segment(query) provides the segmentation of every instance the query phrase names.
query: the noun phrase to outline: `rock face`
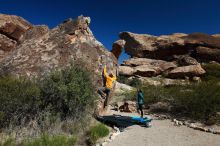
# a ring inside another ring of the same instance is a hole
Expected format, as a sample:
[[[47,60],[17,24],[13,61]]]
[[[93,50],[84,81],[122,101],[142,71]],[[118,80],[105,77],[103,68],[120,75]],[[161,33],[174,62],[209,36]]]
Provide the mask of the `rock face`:
[[[26,32],[25,37],[25,41],[21,43],[16,48],[12,55],[10,55],[1,61],[1,72],[5,72],[18,75],[35,76],[40,76],[45,74],[51,70],[55,69],[59,69],[68,66],[71,62],[80,63],[84,62],[85,67],[101,75],[102,70],[104,65],[107,65],[107,70],[112,70],[116,74],[117,61],[113,54],[105,49],[101,43],[96,40],[89,28],[90,18],[88,17],[79,16],[76,20],[69,19],[65,21],[61,24],[50,31],[47,26],[34,26]]]
[[[72,63],[81,65],[90,70],[94,72],[93,82],[97,87],[102,86],[103,81],[101,76],[103,68],[106,64],[107,68],[107,71],[111,71],[112,73],[116,74],[117,66],[117,60],[113,54],[105,49],[103,45],[95,39],[89,27],[90,22],[90,18],[86,17],[80,16],[75,20],[69,19],[65,21],[61,24],[51,30],[45,25],[34,26],[29,23],[20,17],[7,15],[0,15],[0,53],[7,51],[10,51],[11,53],[1,58],[0,65],[0,74],[11,74],[19,76],[40,77],[55,69],[59,69],[64,68],[68,66]]]
[[[22,18],[17,16],[12,15],[8,15],[0,14],[0,61],[12,51],[16,48],[16,46],[23,42],[24,41],[26,32],[33,27],[31,24]]]
[[[115,42],[114,42],[112,47],[112,51],[111,51],[115,56],[118,60],[120,55],[121,54],[125,44],[125,41],[123,40],[119,40]]]
[[[188,66],[178,67],[172,70],[168,73],[168,77],[173,78],[183,78],[187,76],[188,77],[192,77],[199,76],[205,73],[205,70],[199,65],[192,65]]]
[[[220,62],[220,49],[215,48],[211,48],[205,47],[199,46],[201,47],[197,47],[196,50],[197,57],[201,59],[199,60],[203,60],[205,61],[210,60]]]
[[[136,89],[128,85],[122,83],[116,82],[116,83],[115,87],[116,85],[115,90],[114,92],[117,93],[123,93],[130,92],[135,90]]]
[[[137,34],[129,32],[121,32],[119,36],[121,40],[125,40],[125,44],[124,47],[126,52],[133,57],[141,57],[148,58],[161,59],[168,60],[172,59],[172,55],[177,55],[190,54],[194,55],[196,48],[200,46],[210,48],[220,49],[220,39],[217,35],[213,36],[200,33],[195,33],[187,35],[188,34],[181,34],[163,35],[158,37],[150,35],[141,34]]]
[[[165,57],[170,56],[174,54],[183,54],[187,52],[187,49],[183,49],[182,46],[184,46],[184,41],[181,37],[173,35],[171,36],[162,36],[158,37],[149,35],[139,34],[132,33],[128,32],[123,32],[118,36],[123,40],[125,40],[125,51],[130,55],[133,57],[148,58],[158,58],[162,59]]]
[[[165,71],[170,70],[177,67],[177,66],[174,62],[170,62],[161,60],[150,59],[144,58],[132,58],[123,62],[122,66],[119,67],[119,74],[127,76],[132,76],[137,75],[145,77],[149,77],[156,76],[161,74]]]
[[[189,79],[197,78],[206,72],[201,66],[200,63],[213,61],[220,62],[220,39],[219,34],[211,35],[200,33],[186,34],[180,33],[176,33],[171,35],[167,35],[155,36],[144,34],[137,34],[129,32],[123,32],[119,34],[120,40],[114,43],[119,47],[113,47],[114,53],[115,51],[118,57],[124,47],[126,53],[132,57],[129,59],[124,61],[120,67],[119,72],[122,76],[136,77],[134,76],[143,77],[152,77],[161,76],[169,78],[180,78],[178,79],[187,78],[191,78]],[[125,42],[121,45],[117,42],[121,42],[123,41]]]

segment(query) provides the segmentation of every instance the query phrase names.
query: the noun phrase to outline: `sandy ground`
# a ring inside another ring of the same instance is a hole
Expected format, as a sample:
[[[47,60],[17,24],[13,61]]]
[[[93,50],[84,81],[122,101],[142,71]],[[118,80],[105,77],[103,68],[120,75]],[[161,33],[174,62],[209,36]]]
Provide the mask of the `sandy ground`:
[[[152,127],[148,128],[142,127],[138,125],[134,125],[126,128],[125,131],[118,135],[114,140],[110,142],[107,146],[220,146],[220,135],[217,135],[196,130],[194,130],[185,126],[178,127],[174,126],[172,122],[169,120],[153,120],[152,125]],[[128,116],[133,116],[137,114],[129,114],[119,113]]]

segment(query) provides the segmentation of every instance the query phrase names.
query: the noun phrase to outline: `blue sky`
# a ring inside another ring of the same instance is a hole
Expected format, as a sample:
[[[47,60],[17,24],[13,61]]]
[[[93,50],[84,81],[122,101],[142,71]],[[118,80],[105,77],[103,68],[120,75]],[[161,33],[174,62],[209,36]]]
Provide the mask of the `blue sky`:
[[[202,32],[210,34],[220,33],[220,0],[0,0],[0,13],[11,14],[22,16],[33,24],[47,24],[51,28],[53,28],[64,20],[70,17],[74,18],[82,14],[86,16],[90,16],[92,20],[91,28],[96,38],[100,41],[110,50],[113,42],[118,39],[118,33],[124,31],[129,31],[137,33],[143,33],[155,35],[168,34],[176,32],[190,33],[195,32]],[[120,62],[128,57],[124,54],[120,58]]]

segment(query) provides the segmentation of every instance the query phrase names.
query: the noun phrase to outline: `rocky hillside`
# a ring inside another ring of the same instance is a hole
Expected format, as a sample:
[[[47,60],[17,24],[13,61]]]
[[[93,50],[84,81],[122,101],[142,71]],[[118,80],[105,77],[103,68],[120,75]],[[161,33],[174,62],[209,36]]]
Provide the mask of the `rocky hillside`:
[[[129,32],[123,32],[119,34],[120,40],[116,41],[113,45],[112,51],[115,55],[117,59],[124,48],[125,52],[131,56],[131,58],[123,62],[120,68],[120,74],[124,76],[133,77],[137,77],[141,79],[150,79],[146,77],[164,77],[170,81],[173,79],[189,79],[198,80],[201,75],[205,74],[206,71],[201,67],[201,63],[214,62],[220,62],[220,39],[219,35],[210,35],[199,33],[187,34],[177,33],[170,35],[155,36],[144,34],[137,34]]]
[[[98,41],[97,41],[89,27],[90,21],[92,20],[88,17],[79,16],[76,20],[70,19],[66,20],[62,23],[53,29],[49,29],[46,25],[33,25],[27,21],[22,18],[17,16],[0,14],[0,74],[10,74],[20,76],[36,77],[40,77],[55,69],[60,69],[64,68],[68,66],[72,63],[81,65],[89,70],[94,73],[93,82],[96,87],[102,86],[103,81],[101,76],[104,65],[107,65],[107,70],[112,72],[116,74],[117,66],[117,60],[114,55],[110,52]]]

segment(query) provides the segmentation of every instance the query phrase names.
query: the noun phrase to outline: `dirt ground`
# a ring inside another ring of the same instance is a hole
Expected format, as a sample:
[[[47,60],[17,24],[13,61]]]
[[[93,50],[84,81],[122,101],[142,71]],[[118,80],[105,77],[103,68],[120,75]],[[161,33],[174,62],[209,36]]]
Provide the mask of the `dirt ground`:
[[[217,135],[200,131],[196,130],[194,130],[185,126],[179,126],[181,127],[174,126],[172,122],[169,120],[153,120],[152,123],[152,127],[148,128],[139,126],[140,125],[133,125],[128,127],[115,138],[114,140],[107,144],[107,146],[220,146],[220,135]],[[109,115],[114,114],[120,114],[124,116],[135,116],[138,114],[130,113],[119,113],[109,112]]]

